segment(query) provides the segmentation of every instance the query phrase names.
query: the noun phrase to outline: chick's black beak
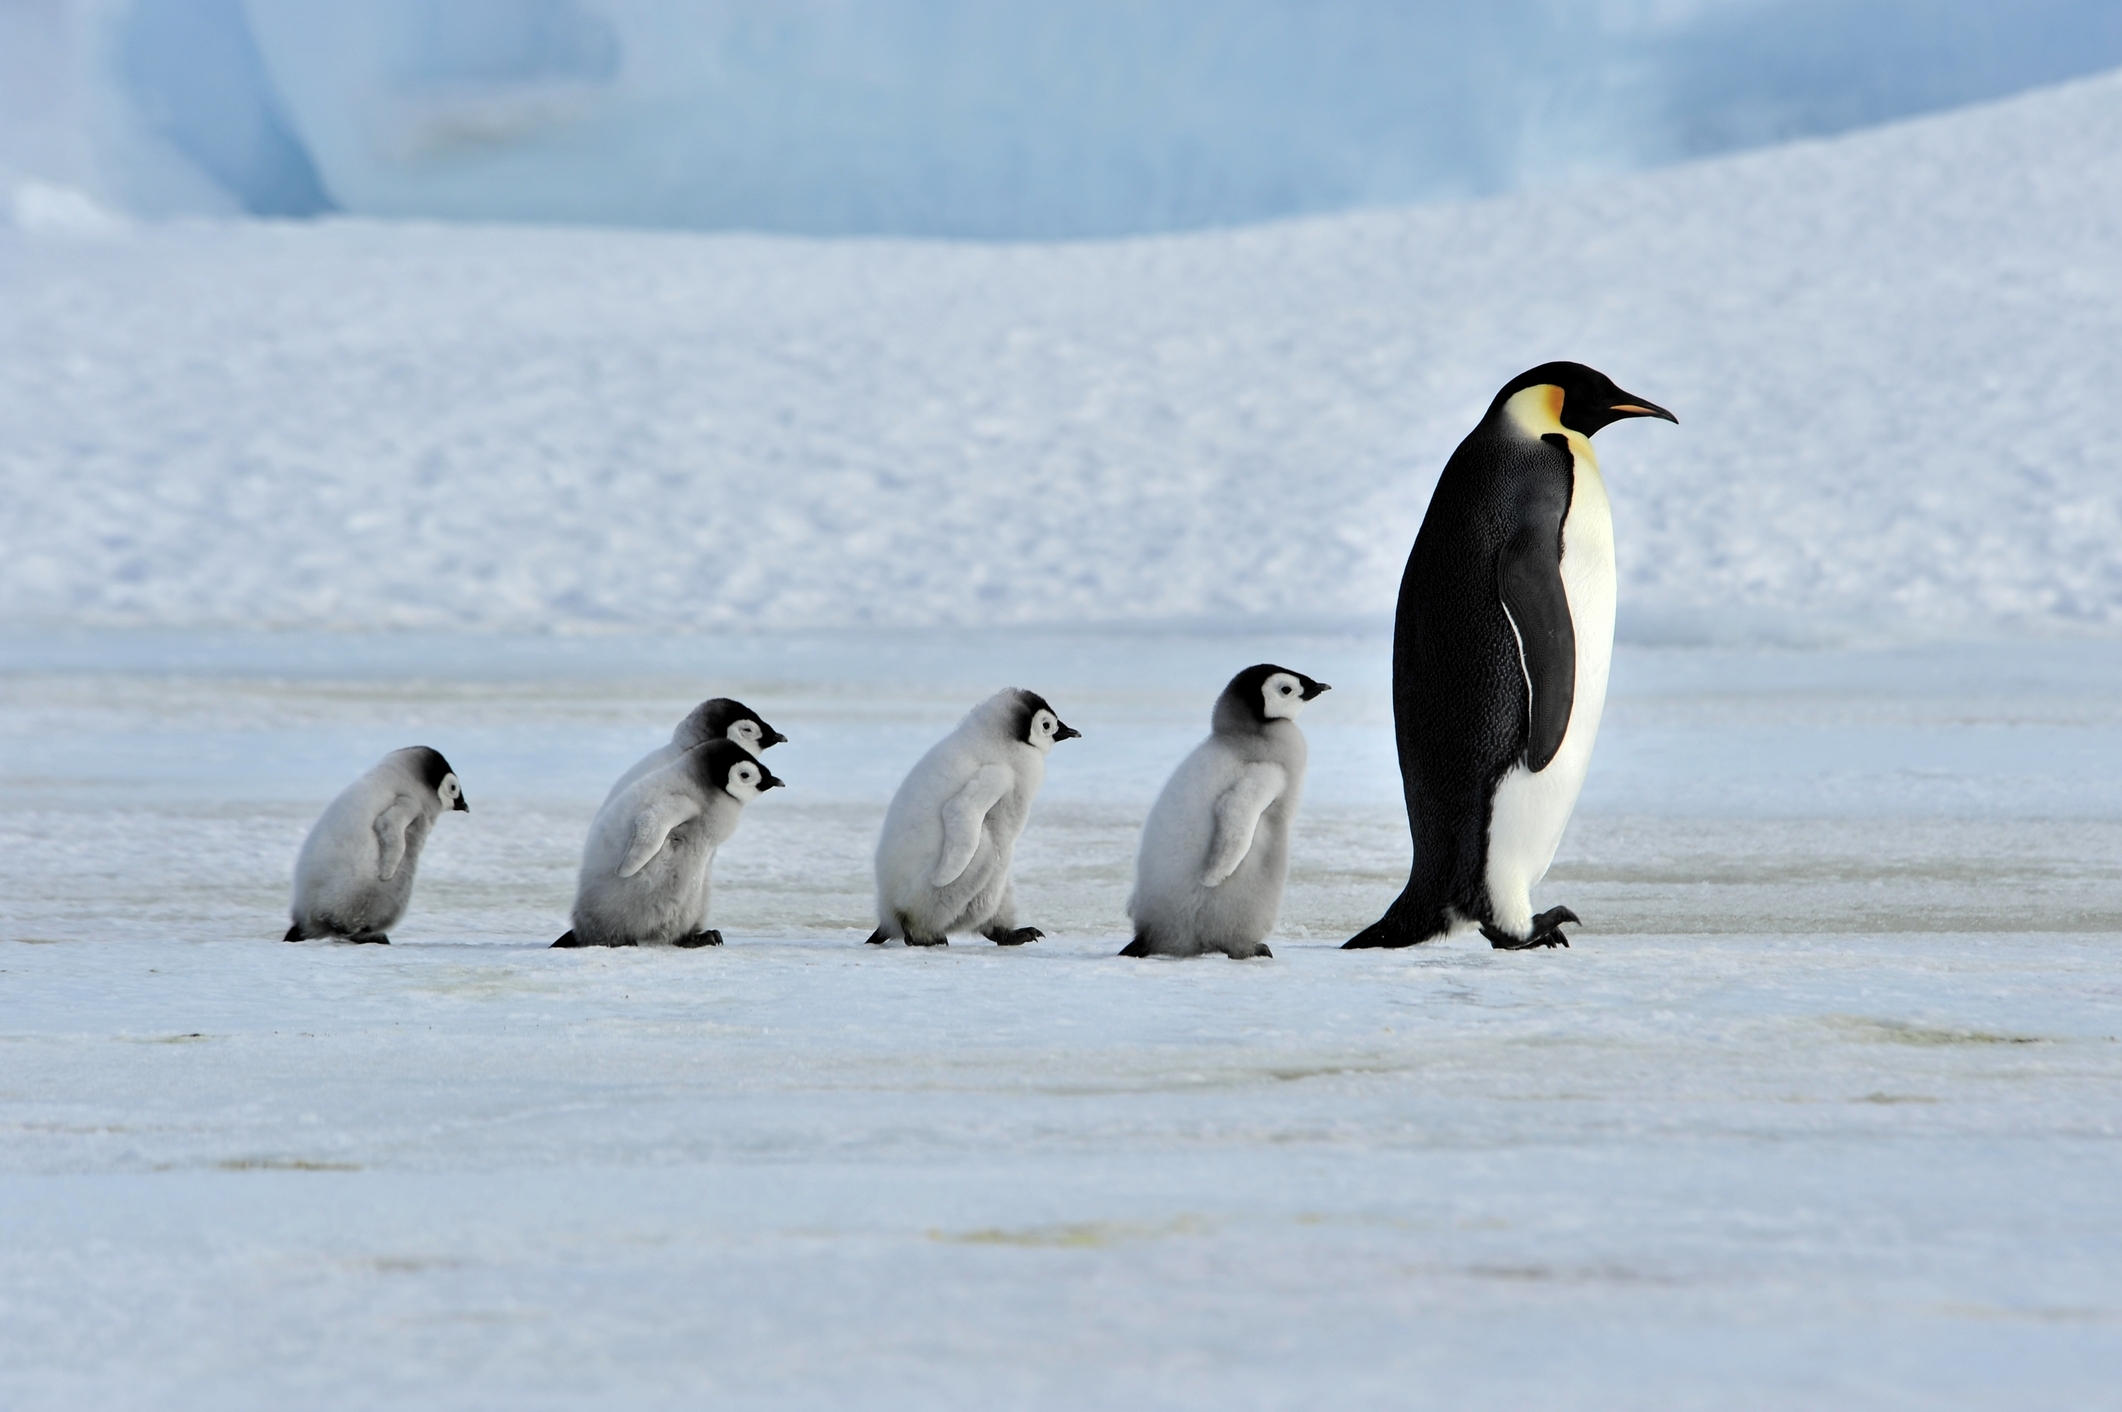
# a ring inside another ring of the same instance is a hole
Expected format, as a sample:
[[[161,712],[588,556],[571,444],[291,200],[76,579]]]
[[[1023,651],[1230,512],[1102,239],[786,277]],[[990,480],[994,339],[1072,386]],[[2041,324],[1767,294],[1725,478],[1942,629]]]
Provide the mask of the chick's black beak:
[[[786,782],[770,773],[765,774],[758,787],[762,791],[778,787],[784,787]]]
[[[1620,394],[1619,399],[1610,405],[1608,411],[1617,419],[1639,417],[1653,417],[1677,424],[1678,419],[1672,412],[1626,392]]]
[[[1332,689],[1330,685],[1307,678],[1302,678],[1304,683],[1301,695],[1301,699],[1307,702]]]
[[[460,793],[452,807],[453,811],[464,812],[470,812],[468,802],[464,796]]]
[[[771,727],[766,727],[762,743],[762,749],[784,742],[789,738]]]
[[[1056,720],[1056,728],[1055,741],[1057,742],[1068,739],[1081,737],[1081,732]]]

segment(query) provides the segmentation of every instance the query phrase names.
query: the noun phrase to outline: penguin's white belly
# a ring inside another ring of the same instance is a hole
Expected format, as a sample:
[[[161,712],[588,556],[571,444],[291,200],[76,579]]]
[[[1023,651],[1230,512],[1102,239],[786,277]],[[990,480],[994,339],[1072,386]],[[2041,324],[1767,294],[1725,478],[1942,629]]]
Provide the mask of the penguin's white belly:
[[[1485,881],[1496,926],[1507,932],[1524,936],[1531,924],[1530,888],[1545,876],[1582,788],[1599,726],[1609,677],[1616,598],[1614,545],[1610,506],[1596,461],[1586,441],[1571,435],[1576,456],[1573,496],[1564,528],[1560,569],[1575,636],[1576,670],[1574,702],[1562,743],[1547,768],[1535,774],[1519,763],[1498,784],[1492,806]]]

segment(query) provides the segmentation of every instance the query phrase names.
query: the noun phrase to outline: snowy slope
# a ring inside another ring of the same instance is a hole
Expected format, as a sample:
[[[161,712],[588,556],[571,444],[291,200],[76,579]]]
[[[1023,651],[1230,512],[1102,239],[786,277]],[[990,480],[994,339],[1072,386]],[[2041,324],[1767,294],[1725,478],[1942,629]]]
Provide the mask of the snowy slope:
[[[0,618],[77,623],[655,627],[1379,618],[1438,467],[1503,378],[1546,357],[1576,356],[1678,411],[1683,425],[1624,425],[1601,436],[1623,556],[1623,629],[1640,637],[2113,631],[2122,627],[2122,566],[2107,409],[2122,356],[2122,80],[2112,76],[1936,119],[1553,195],[1121,243],[1010,247],[331,222],[314,225],[186,224],[89,238],[36,230],[0,233]]]

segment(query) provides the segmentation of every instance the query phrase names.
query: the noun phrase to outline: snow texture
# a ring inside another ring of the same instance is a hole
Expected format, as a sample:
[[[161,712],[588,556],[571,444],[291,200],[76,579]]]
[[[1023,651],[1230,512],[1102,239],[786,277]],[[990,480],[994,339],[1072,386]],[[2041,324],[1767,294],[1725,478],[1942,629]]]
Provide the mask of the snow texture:
[[[1006,247],[329,221],[0,230],[0,618],[47,623],[582,629],[1383,619],[1435,473],[1504,379],[1547,358],[1576,357],[1678,412],[1682,425],[1623,424],[1599,437],[1616,517],[1625,639],[1741,641],[2110,632],[2122,627],[2122,503],[2114,496],[2108,394],[2122,374],[2122,80],[2112,75],[1978,110],[1551,195],[1126,242]]]
[[[2102,642],[1804,653],[1622,648],[1599,757],[1555,871],[1535,899],[1585,916],[1571,951],[1520,956],[1461,939],[1391,955],[1331,949],[1385,905],[1405,875],[1382,638],[993,632],[774,634],[691,639],[66,632],[0,636],[0,1402],[12,1409],[623,1407],[2090,1408],[2109,1402],[2122,1341],[2122,1043],[2122,645]],[[1120,961],[1129,863],[1141,817],[1235,665],[1280,660],[1336,683],[1304,716],[1313,756],[1275,961]],[[869,948],[868,852],[896,779],[966,705],[1005,680],[1037,685],[1085,735],[1057,753],[1017,859],[1032,947]],[[563,925],[582,834],[609,780],[701,697],[730,691],[791,734],[772,759],[791,786],[759,801],[717,861],[717,952],[588,954],[539,950]],[[443,819],[391,947],[280,944],[290,866],[307,823],[354,771],[414,740],[441,747],[462,773],[475,812]]]

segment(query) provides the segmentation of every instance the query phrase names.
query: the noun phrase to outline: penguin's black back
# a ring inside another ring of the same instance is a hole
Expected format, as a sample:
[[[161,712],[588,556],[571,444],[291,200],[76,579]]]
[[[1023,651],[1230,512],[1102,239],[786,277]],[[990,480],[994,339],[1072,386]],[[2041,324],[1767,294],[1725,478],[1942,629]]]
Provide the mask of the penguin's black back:
[[[1394,648],[1394,695],[1397,743],[1413,840],[1413,867],[1407,889],[1379,925],[1393,934],[1383,945],[1425,940],[1449,929],[1452,914],[1486,921],[1485,871],[1488,827],[1495,787],[1510,767],[1524,757],[1528,736],[1528,688],[1516,633],[1501,603],[1498,561],[1515,536],[1553,524],[1556,560],[1573,485],[1573,457],[1564,439],[1530,439],[1510,424],[1500,396],[1483,421],[1456,449],[1440,477],[1406,567],[1397,606]]]

